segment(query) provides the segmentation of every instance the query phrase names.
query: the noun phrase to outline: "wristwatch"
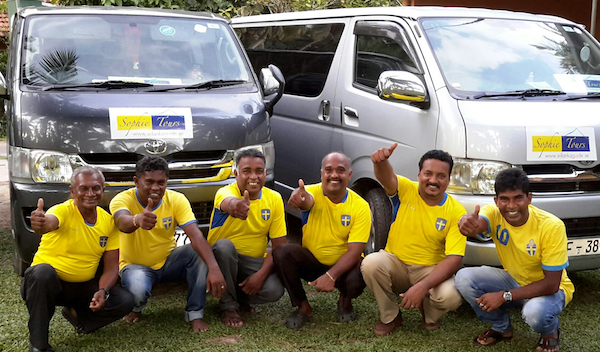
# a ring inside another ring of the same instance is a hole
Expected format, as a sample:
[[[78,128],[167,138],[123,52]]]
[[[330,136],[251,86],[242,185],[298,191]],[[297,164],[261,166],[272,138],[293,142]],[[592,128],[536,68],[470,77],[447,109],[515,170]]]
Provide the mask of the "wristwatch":
[[[99,288],[98,291],[104,291],[105,293],[105,302],[110,296],[110,295],[109,291],[105,288]]]
[[[512,300],[512,293],[509,291],[504,291],[503,295],[503,299],[504,298],[506,302],[511,302]]]

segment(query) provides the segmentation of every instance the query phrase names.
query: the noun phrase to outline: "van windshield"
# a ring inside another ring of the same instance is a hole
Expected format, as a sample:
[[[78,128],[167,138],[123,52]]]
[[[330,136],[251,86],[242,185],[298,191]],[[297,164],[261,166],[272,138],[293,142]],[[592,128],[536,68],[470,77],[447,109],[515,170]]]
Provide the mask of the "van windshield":
[[[600,93],[600,50],[595,41],[584,31],[577,26],[564,24],[507,19],[467,18],[427,18],[421,20],[421,24],[441,68],[446,82],[452,94],[457,98],[505,96],[509,98],[520,96],[516,94],[501,94],[527,92],[537,96],[546,94],[551,97],[562,93],[583,95]]]
[[[75,86],[108,81],[142,83],[156,85],[192,85],[215,81],[249,81],[249,71],[233,33],[226,23],[217,20],[188,18],[129,15],[71,15],[32,16],[26,21],[21,61],[22,83],[30,88],[63,85]]]

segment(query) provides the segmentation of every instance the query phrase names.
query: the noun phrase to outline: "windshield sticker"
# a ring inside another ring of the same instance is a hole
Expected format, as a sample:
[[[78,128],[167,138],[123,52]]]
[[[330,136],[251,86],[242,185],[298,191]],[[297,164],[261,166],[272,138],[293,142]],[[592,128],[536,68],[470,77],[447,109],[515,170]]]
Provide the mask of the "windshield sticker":
[[[202,33],[206,33],[207,29],[207,27],[203,25],[199,24],[197,24],[194,26],[194,30],[197,32]]]
[[[108,80],[115,81],[133,82],[138,83],[148,83],[158,85],[182,85],[182,80],[180,79],[163,78],[145,77],[136,77],[114,76],[108,76]],[[103,80],[92,80],[95,81],[105,81]]]
[[[208,24],[208,28],[215,29],[220,29],[220,28],[219,24],[213,23],[208,23],[207,26]]]
[[[170,26],[166,25],[162,26],[159,29],[161,33],[168,36],[172,36],[175,35],[176,32],[174,28]]]
[[[581,75],[567,74],[554,74],[553,76],[559,84],[563,92],[572,93],[587,94],[588,90],[582,76]]]
[[[193,128],[192,117],[190,108],[109,108],[111,135],[111,139],[136,139],[159,138],[193,138]]]
[[[563,160],[584,161],[597,161],[595,131],[593,127],[572,127],[526,127],[527,145],[527,161],[559,161]]]
[[[581,75],[584,82],[587,88],[587,92],[590,93],[600,93],[600,75]]]

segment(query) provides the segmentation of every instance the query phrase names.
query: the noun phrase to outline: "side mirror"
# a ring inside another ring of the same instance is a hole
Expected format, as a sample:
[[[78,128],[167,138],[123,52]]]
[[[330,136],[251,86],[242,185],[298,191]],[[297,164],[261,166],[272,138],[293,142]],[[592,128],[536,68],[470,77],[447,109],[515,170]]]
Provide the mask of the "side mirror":
[[[262,68],[260,72],[260,83],[262,87],[265,98],[265,107],[271,116],[272,115],[274,105],[279,101],[283,94],[285,85],[285,80],[283,74],[277,66],[271,64],[266,68]]]
[[[430,103],[426,88],[422,82],[415,74],[404,71],[386,71],[381,73],[378,80],[377,91],[378,95],[381,99],[408,103],[415,106],[425,109],[429,108]]]

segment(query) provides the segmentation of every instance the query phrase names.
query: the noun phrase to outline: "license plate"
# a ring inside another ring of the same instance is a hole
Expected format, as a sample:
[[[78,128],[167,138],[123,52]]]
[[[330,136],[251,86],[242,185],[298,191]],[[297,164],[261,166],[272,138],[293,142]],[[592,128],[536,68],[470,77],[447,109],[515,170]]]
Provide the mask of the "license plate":
[[[589,239],[583,239],[569,240],[567,244],[568,256],[576,256],[587,255],[600,254],[600,238],[593,238]]]
[[[185,233],[182,229],[177,228],[174,236],[178,247],[186,244],[191,243],[191,242]]]

